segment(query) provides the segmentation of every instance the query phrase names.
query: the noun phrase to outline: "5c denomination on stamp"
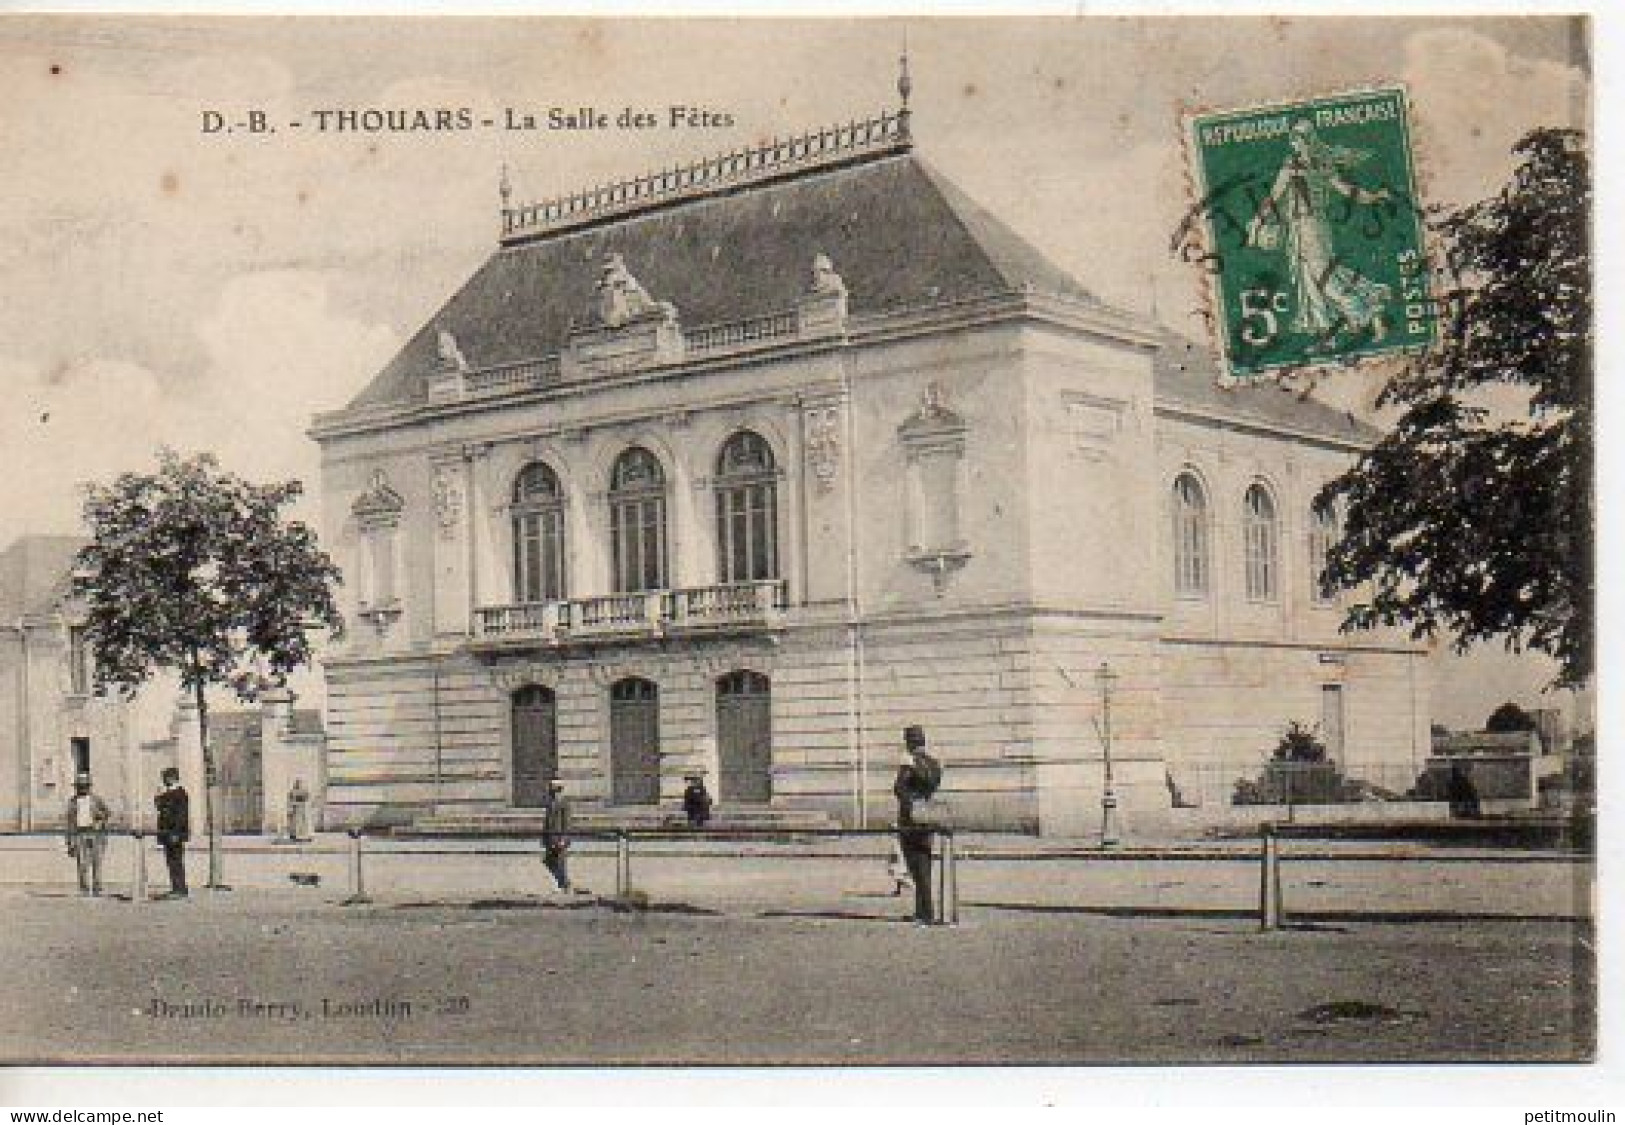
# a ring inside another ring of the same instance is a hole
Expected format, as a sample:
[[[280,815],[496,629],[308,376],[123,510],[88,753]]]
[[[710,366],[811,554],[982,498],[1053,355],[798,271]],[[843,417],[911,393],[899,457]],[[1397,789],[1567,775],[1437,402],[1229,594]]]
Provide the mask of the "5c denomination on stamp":
[[[1421,209],[1417,200],[1405,91],[1386,88],[1226,112],[1188,114],[1185,138],[1198,199],[1175,241],[1183,256],[1204,263],[1209,277],[1209,310],[1229,377],[1243,380],[1426,346],[1434,337]]]

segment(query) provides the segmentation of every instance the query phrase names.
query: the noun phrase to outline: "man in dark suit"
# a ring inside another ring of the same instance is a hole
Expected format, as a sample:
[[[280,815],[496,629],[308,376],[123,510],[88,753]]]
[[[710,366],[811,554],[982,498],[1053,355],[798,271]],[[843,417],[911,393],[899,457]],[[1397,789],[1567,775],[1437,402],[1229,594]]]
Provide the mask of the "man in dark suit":
[[[926,751],[926,741],[923,728],[909,725],[904,731],[905,755],[894,783],[894,793],[898,802],[898,842],[915,890],[915,925],[930,925],[934,919],[932,896],[932,826],[919,807],[935,793],[941,779],[941,766]]]
[[[186,898],[188,894],[185,866],[185,846],[190,834],[189,799],[187,792],[180,784],[179,770],[170,766],[162,771],[161,778],[165,788],[154,797],[157,814],[157,838],[164,852],[172,889],[164,898],[171,899]]]
[[[571,888],[567,865],[568,853],[571,843],[569,834],[570,822],[570,804],[563,792],[562,783],[555,779],[550,781],[545,811],[542,837],[543,861],[561,892],[569,892]]]

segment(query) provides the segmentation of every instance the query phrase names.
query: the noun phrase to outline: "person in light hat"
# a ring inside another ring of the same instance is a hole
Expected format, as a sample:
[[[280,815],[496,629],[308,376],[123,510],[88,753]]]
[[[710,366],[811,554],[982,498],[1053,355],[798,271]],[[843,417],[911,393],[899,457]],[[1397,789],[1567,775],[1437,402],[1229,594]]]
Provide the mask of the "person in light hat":
[[[92,792],[92,782],[89,773],[81,773],[76,776],[73,795],[68,802],[65,823],[67,853],[76,859],[78,881],[81,895],[100,896],[102,892],[101,867],[106,844],[106,833],[111,814],[105,802]]]

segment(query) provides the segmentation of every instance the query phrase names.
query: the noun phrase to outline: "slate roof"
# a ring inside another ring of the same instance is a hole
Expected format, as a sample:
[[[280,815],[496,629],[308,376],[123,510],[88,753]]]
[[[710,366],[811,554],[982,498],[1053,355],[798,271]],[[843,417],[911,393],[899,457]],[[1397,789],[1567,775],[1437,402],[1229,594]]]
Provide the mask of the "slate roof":
[[[903,153],[628,216],[601,226],[568,231],[498,250],[350,405],[417,402],[426,396],[425,374],[437,365],[437,330],[450,330],[471,367],[537,358],[563,351],[569,326],[590,310],[603,256],[617,252],[654,300],[672,301],[685,328],[786,311],[805,290],[816,253],[826,253],[847,285],[850,314],[858,316],[1005,292],[1025,285],[1099,304],[1081,285],[912,154]]]
[[[1024,286],[1101,307],[1100,299],[912,152],[901,152],[718,195],[668,203],[595,226],[566,230],[499,248],[349,405],[353,407],[419,403],[427,397],[427,375],[438,366],[437,332],[451,331],[469,365],[478,368],[548,356],[564,351],[570,327],[589,313],[604,256],[617,252],[653,299],[674,303],[685,329],[786,311],[804,291],[815,254],[827,254],[847,285],[849,314],[859,316],[1011,292]],[[1241,415],[1253,421],[1368,441],[1377,433],[1346,413],[1274,387],[1224,389],[1214,385],[1215,363],[1206,348],[1166,331],[1156,366],[1157,399]]]
[[[1287,427],[1363,443],[1378,440],[1381,432],[1352,413],[1300,395],[1269,380],[1250,386],[1228,387],[1217,385],[1218,366],[1211,349],[1163,328],[1162,344],[1154,359],[1155,394],[1158,404],[1180,405],[1206,412],[1221,412],[1269,427]]]
[[[76,554],[86,541],[82,537],[61,535],[26,535],[14,541],[0,553],[0,620],[12,621],[21,616],[48,613],[65,588]]]

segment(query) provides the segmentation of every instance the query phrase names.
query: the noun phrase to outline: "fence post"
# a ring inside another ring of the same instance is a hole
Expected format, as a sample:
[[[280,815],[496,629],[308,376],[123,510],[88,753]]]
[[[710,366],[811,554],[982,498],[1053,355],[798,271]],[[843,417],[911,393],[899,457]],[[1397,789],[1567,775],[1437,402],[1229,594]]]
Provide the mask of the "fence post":
[[[1272,931],[1280,926],[1281,891],[1280,882],[1278,841],[1272,824],[1264,823],[1261,830],[1261,854],[1259,911],[1261,931]]]
[[[139,830],[133,830],[130,834],[133,846],[132,870],[130,899],[132,903],[146,902],[148,895],[146,861],[143,843],[143,833]]]
[[[949,830],[942,833],[943,847],[943,884],[940,900],[941,922],[947,925],[958,925],[957,854],[953,832]]]
[[[631,893],[630,839],[626,831],[622,830],[617,832],[616,839],[617,856],[616,865],[616,895],[618,899],[626,899]]]
[[[365,891],[363,863],[363,830],[359,828],[351,828],[346,831],[351,840],[351,894],[341,904],[347,906],[368,904],[372,901]]]

